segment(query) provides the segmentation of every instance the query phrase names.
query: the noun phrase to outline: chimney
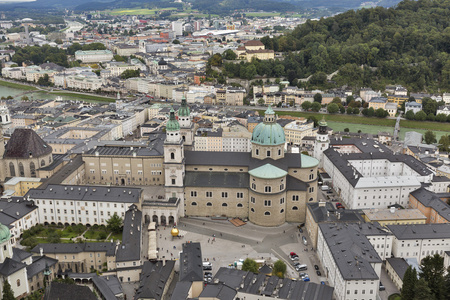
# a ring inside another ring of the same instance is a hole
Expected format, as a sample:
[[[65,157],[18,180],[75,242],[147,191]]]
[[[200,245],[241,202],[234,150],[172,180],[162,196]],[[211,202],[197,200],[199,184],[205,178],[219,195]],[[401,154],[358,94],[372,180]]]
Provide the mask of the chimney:
[[[43,248],[41,247],[39,248],[40,252],[40,256],[43,256]]]
[[[395,213],[396,209],[393,205],[391,208],[390,206],[390,211],[393,215]]]

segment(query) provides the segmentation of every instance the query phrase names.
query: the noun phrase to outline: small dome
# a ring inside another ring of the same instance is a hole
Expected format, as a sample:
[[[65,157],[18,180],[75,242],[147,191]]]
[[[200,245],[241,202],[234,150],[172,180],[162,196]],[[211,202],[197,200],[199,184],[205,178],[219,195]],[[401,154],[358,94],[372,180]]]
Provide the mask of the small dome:
[[[170,117],[168,121],[167,122],[166,127],[166,131],[178,131],[180,130],[180,126],[178,121],[176,120],[175,116],[175,112],[172,107],[170,113]]]
[[[189,106],[188,108],[186,101],[186,99],[183,95],[181,105],[178,111],[178,116],[181,117],[189,117],[190,115],[190,111]]]
[[[283,128],[276,122],[275,118],[275,114],[271,107],[269,106],[265,113],[265,117],[263,122],[257,125],[254,129],[252,135],[252,143],[263,145],[280,145],[286,142],[285,138],[285,134]]]
[[[4,243],[4,242],[9,240],[11,236],[11,235],[10,231],[8,227],[0,223],[0,243]]]
[[[171,234],[173,237],[177,237],[179,234],[179,230],[175,227],[171,230]]]

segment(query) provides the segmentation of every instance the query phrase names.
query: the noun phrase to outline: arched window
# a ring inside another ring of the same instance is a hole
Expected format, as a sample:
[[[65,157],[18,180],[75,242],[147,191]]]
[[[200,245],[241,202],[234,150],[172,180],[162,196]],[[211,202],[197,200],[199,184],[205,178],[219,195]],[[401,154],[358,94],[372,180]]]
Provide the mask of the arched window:
[[[255,212],[254,208],[251,208],[251,212]]]
[[[8,115],[5,116],[6,122],[10,121],[8,119]]]
[[[45,159],[41,160],[41,167],[45,166],[45,161],[43,160]]]
[[[238,202],[237,207],[243,207],[243,204],[241,203],[239,203]]]
[[[266,216],[270,216],[271,215],[269,211],[267,211],[263,214]]]
[[[197,206],[197,203],[196,202],[192,202],[191,205],[193,206]]]
[[[34,162],[30,162],[30,171],[31,177],[36,177],[36,170]]]
[[[295,206],[291,209],[294,210],[298,210],[298,208],[299,207]]]
[[[20,285],[20,279],[17,279],[17,287],[21,286]]]
[[[22,163],[23,162],[19,162],[19,175],[20,177],[24,177],[25,175],[24,171],[24,167]]]
[[[213,203],[209,202],[205,205],[208,206],[212,206],[212,204]]]
[[[172,160],[175,159],[175,153],[171,152],[170,156],[171,154],[171,158]]]
[[[227,203],[222,203],[222,207],[227,207],[228,206]]]
[[[52,156],[50,154],[49,159],[49,163],[53,162],[52,161]]]
[[[0,116],[0,122],[3,122],[2,116]]]
[[[10,171],[10,175],[13,177],[14,177],[16,176],[14,164],[11,162],[9,164]]]
[[[185,143],[186,139],[186,138],[183,134],[182,139]]]
[[[284,209],[281,209],[280,213],[284,213]]]
[[[314,200],[313,199],[312,196],[309,200],[310,202]]]

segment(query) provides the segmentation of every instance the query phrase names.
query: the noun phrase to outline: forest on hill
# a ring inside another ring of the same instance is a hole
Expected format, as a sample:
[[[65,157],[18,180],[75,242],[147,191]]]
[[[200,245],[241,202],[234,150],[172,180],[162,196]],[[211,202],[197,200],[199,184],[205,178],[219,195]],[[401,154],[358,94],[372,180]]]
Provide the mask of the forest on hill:
[[[347,85],[357,88],[363,86],[381,89],[387,84],[401,84],[413,91],[437,92],[439,88],[450,92],[450,0],[422,0],[416,1],[406,0],[401,2],[394,8],[377,7],[369,9],[353,10],[328,18],[324,18],[318,21],[308,21],[288,33],[274,38],[266,37],[261,39],[267,48],[286,53],[284,59],[279,61],[258,61],[231,65],[224,63],[224,76],[239,77],[243,74],[248,75],[247,69],[252,71],[253,76],[284,77],[296,85],[298,79],[312,75],[309,85],[324,87]],[[329,74],[337,70],[340,70],[331,83],[326,80],[325,74]]]

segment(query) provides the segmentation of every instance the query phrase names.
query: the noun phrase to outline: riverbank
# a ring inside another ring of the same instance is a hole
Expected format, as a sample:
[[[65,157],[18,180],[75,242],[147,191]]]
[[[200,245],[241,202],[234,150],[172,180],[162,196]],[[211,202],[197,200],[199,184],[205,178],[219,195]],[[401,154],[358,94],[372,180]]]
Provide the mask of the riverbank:
[[[19,89],[26,91],[36,91],[39,90],[35,87],[28,85],[16,83],[11,82],[2,80],[0,80],[0,86],[8,87],[12,88]]]
[[[75,97],[81,100],[87,100],[101,102],[115,102],[115,98],[111,98],[100,96],[93,95],[87,94],[82,94],[74,92],[49,92],[49,94],[59,96]]]

